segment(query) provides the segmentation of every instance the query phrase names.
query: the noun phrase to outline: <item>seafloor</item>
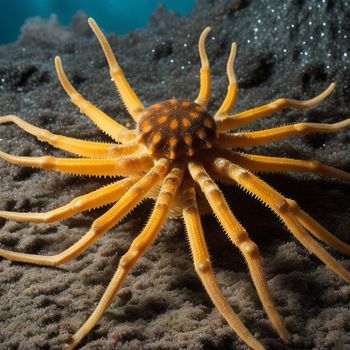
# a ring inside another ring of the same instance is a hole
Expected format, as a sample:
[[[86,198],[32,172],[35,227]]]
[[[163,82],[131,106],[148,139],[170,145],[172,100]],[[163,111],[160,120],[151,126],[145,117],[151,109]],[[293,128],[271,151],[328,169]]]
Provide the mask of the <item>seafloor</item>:
[[[110,40],[130,82],[146,105],[169,98],[194,99],[198,92],[199,60],[197,50],[198,35],[208,25],[213,26],[207,44],[212,70],[213,90],[210,111],[215,111],[223,100],[227,83],[225,68],[231,41],[239,43],[236,67],[240,89],[236,112],[258,106],[280,97],[307,99],[321,92],[334,80],[338,87],[327,100],[317,107],[307,111],[288,110],[255,123],[253,127],[257,129],[303,121],[331,123],[350,117],[350,1],[259,0],[251,1],[198,1],[192,14],[183,19],[160,8],[154,15],[147,29],[139,30],[122,37],[111,34]],[[225,294],[248,328],[269,349],[350,349],[350,287],[301,246],[267,209],[236,188],[225,186],[224,191],[234,212],[260,247],[269,286],[293,339],[291,345],[285,345],[274,332],[262,308],[241,255],[230,243],[212,216],[203,218],[207,240],[218,280]],[[159,238],[138,264],[101,320],[81,345],[81,349],[246,349],[215,309],[196,275],[181,221],[169,221]],[[0,115],[16,114],[30,122],[60,134],[92,140],[108,140],[70,102],[57,80],[53,62],[54,55],[60,55],[70,79],[80,92],[114,118],[126,125],[132,122],[115,91],[100,47],[88,28],[83,14],[75,17],[70,28],[63,28],[56,21],[28,20],[17,43],[0,47]],[[135,210],[120,224],[74,261],[59,268],[39,267],[0,260],[0,349],[60,349],[94,309],[123,254],[142,227],[152,206],[148,200]],[[16,166],[1,161],[1,178],[0,209],[20,211],[44,211],[61,206],[77,195],[89,192],[111,180],[78,177]],[[303,208],[339,238],[350,244],[350,184],[321,176],[284,174],[263,176],[267,182],[284,194],[297,200]],[[32,224],[0,221],[0,244],[2,248],[38,254],[54,254],[63,250],[79,239],[104,209],[99,209],[56,224]],[[297,137],[251,151],[262,154],[317,160],[350,171],[350,128],[337,133]],[[1,150],[19,155],[66,155],[24,133],[14,126],[0,125]],[[350,258],[328,249],[349,270]]]

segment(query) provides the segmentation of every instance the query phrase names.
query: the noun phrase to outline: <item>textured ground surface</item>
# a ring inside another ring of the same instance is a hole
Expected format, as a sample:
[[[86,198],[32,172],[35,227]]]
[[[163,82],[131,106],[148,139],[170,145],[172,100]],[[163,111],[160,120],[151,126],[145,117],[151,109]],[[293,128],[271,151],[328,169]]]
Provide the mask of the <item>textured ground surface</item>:
[[[319,93],[332,81],[337,81],[337,89],[322,105],[307,112],[288,111],[255,123],[253,128],[268,127],[300,121],[334,122],[350,116],[350,24],[346,19],[350,14],[350,5],[344,1],[208,1],[199,1],[193,14],[184,20],[160,10],[154,16],[148,29],[131,33],[124,37],[110,36],[111,42],[130,81],[146,105],[171,97],[193,99],[198,91],[199,58],[197,52],[197,38],[207,24],[213,27],[207,46],[212,67],[213,91],[211,111],[216,111],[226,91],[225,67],[231,41],[237,41],[239,50],[236,64],[240,90],[237,112],[284,96],[305,99]],[[274,332],[262,309],[241,256],[231,245],[212,217],[204,218],[208,243],[219,282],[241,319],[268,349],[350,349],[350,288],[297,243],[270,212],[235,188],[224,188],[232,208],[260,247],[269,284],[274,298],[293,337],[293,345],[285,346]],[[181,221],[170,221],[155,244],[139,263],[98,325],[81,345],[82,349],[246,349],[213,307],[194,271]],[[23,28],[23,34],[16,44],[0,47],[0,115],[12,113],[54,132],[86,139],[105,140],[104,136],[72,105],[59,85],[54,71],[53,56],[60,54],[70,79],[79,91],[109,114],[126,125],[130,120],[110,81],[105,60],[95,38],[91,36],[83,18],[79,16],[69,28],[62,28],[54,22],[32,21]],[[43,268],[0,260],[0,349],[62,349],[64,343],[94,309],[120,258],[141,228],[151,207],[147,201],[78,259],[60,268]],[[0,209],[21,211],[44,211],[62,205],[75,196],[92,190],[109,181],[77,177],[13,166],[1,161]],[[305,210],[344,241],[350,243],[350,185],[340,181],[313,176],[272,175],[264,178],[283,193],[296,199]],[[54,254],[67,248],[87,231],[91,221],[104,211],[99,209],[56,224],[31,224],[0,221],[0,244],[2,248],[40,254]],[[320,160],[328,164],[350,171],[350,133],[348,129],[333,135],[312,135],[283,142],[253,151],[260,153]],[[1,149],[19,155],[64,155],[12,126],[0,126]],[[332,252],[349,269],[350,259]]]

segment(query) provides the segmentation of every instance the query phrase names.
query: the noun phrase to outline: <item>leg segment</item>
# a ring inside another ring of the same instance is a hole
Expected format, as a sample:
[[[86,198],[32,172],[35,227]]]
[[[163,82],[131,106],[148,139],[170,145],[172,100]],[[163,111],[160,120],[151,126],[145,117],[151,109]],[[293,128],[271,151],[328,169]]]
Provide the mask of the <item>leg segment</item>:
[[[280,194],[265,182],[246,170],[237,165],[232,163],[225,159],[221,158],[216,158],[212,167],[214,171],[223,175],[237,183],[252,194],[257,196],[260,200],[271,208],[284,222],[288,228],[299,242],[304,245],[306,249],[313,253],[340,277],[345,281],[350,283],[350,272],[348,271],[340,264],[323,248],[310,236],[295,217],[291,208],[287,200]],[[320,235],[322,238],[322,231]]]
[[[81,112],[88,116],[102,131],[108,135],[113,139],[118,142],[124,142],[122,143],[132,142],[134,139],[134,135],[130,133],[128,129],[112,119],[106,114],[99,109],[88,101],[80,94],[77,91],[71,84],[68,79],[63,69],[60,57],[57,56],[55,59],[55,63],[57,74],[62,86],[67,93],[70,97],[72,102],[78,107],[79,107]]]
[[[139,99],[136,94],[130,86],[124,75],[123,71],[119,65],[114,55],[110,45],[107,40],[103,33],[96,23],[92,18],[89,18],[88,22],[98,39],[103,50],[109,65],[110,69],[110,74],[121,96],[122,100],[131,116],[136,121],[140,118],[141,114],[144,109],[143,105]]]
[[[333,82],[326,90],[319,95],[309,100],[304,101],[300,101],[291,99],[281,98],[268,104],[234,115],[221,119],[216,120],[219,132],[230,130],[244,126],[264,117],[269,116],[282,110],[288,108],[294,108],[303,109],[308,108],[314,106],[319,103],[323,100],[332,92],[335,87]]]
[[[111,184],[92,192],[75,198],[70,202],[63,206],[45,213],[26,213],[7,211],[0,211],[0,217],[11,220],[23,222],[51,223],[69,218],[81,212],[100,207],[113,202],[116,202],[133,185],[139,180],[139,177],[132,177],[130,178],[126,178]]]
[[[215,119],[226,116],[231,113],[237,98],[238,86],[235,75],[234,70],[234,62],[236,54],[237,47],[236,43],[232,43],[229,59],[227,63],[227,75],[229,80],[229,84],[227,90],[227,94],[224,101],[219,109],[215,115]]]
[[[226,201],[218,186],[208,175],[203,166],[195,162],[189,162],[189,170],[193,179],[198,183],[217,218],[223,226],[225,231],[233,244],[237,246],[244,256],[254,283],[261,301],[274,327],[281,338],[287,343],[290,338],[289,334],[285,327],[282,319],[274,303],[270,294],[264,273],[258,248],[255,243],[251,241],[246,231],[237,220],[230,210]]]
[[[350,125],[350,118],[337,123],[332,124],[312,123],[301,123],[268,129],[250,132],[232,133],[220,133],[218,142],[221,146],[230,147],[246,147],[263,145],[265,144],[274,142],[298,135],[304,135],[315,132],[322,133],[335,132],[345,127]]]
[[[183,215],[192,253],[194,261],[195,268],[209,296],[221,315],[223,316],[237,335],[251,348],[257,350],[263,350],[264,348],[261,344],[249,331],[239,319],[220,289],[214,276],[207,248],[204,237],[197,204],[195,191],[193,186],[188,186],[183,192]]]
[[[16,156],[0,151],[0,157],[13,164],[41,168],[48,170],[53,170],[65,173],[80,175],[101,176],[123,176],[136,175],[136,174],[149,169],[153,164],[151,157],[147,154],[142,154],[134,156],[125,157],[121,157],[117,159],[110,158],[102,159],[76,158],[57,158],[49,156],[35,157]]]
[[[130,154],[139,151],[141,147],[137,144],[120,145],[109,143],[87,141],[69,137],[54,134],[47,130],[40,128],[29,123],[14,115],[9,115],[0,117],[0,124],[13,122],[23,130],[34,136],[39,140],[47,143],[59,149],[64,150],[77,155],[86,157],[99,158],[121,156]]]
[[[207,26],[201,34],[199,41],[199,52],[201,61],[200,78],[200,91],[198,96],[194,102],[200,105],[204,108],[206,108],[208,104],[210,98],[211,92],[211,82],[209,62],[205,48],[205,40],[207,36],[211,29],[211,28]]]
[[[169,170],[170,166],[170,161],[166,159],[160,159],[150,171],[139,181],[130,188],[111,209],[94,221],[90,230],[78,241],[65,251],[57,255],[51,256],[42,256],[33,254],[19,253],[0,249],[0,256],[15,261],[50,266],[56,266],[70,261],[82,253],[96,241],[100,237],[113,227],[135,207],[157,183],[161,179],[165,177]]]
[[[346,181],[350,181],[350,173],[323,164],[318,161],[312,160],[303,160],[286,158],[263,156],[241,153],[224,150],[223,154],[226,158],[242,167],[253,171],[262,172],[300,172],[311,173],[319,175],[324,175],[337,178]]]
[[[179,168],[173,168],[164,181],[158,198],[151,216],[145,227],[132,243],[128,251],[121,257],[118,268],[96,308],[89,318],[77,332],[73,335],[72,340],[66,349],[73,349],[91,330],[102,316],[105,311],[112,301],[116,293],[126,278],[128,274],[136,264],[156,238],[160,231],[167,217],[175,196],[178,191],[182,181],[184,170]]]
[[[298,204],[293,200],[287,199],[287,201],[293,214],[298,221],[302,225],[316,237],[320,240],[332,247],[334,249],[344,254],[350,255],[350,246],[337,238],[333,235],[321,225],[317,222],[305,212],[299,208]]]

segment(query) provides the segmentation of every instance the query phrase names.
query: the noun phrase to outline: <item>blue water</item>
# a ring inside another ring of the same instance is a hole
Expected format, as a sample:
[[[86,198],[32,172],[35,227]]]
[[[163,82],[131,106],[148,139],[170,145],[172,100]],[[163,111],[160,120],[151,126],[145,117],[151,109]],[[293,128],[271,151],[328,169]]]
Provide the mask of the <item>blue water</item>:
[[[53,13],[57,15],[60,22],[64,25],[68,25],[72,17],[78,10],[82,10],[95,19],[103,28],[107,33],[112,32],[124,34],[131,30],[144,27],[147,25],[150,16],[156,8],[158,3],[163,3],[168,10],[172,9],[181,15],[191,12],[196,0],[0,0],[0,44],[3,44],[15,41],[18,37],[20,32],[20,28],[28,17],[39,16],[47,19]]]

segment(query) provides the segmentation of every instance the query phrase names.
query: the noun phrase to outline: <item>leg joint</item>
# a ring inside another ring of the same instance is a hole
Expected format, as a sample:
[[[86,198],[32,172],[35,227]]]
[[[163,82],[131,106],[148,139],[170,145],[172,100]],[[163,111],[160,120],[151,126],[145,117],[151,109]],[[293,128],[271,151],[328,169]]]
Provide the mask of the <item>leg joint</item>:
[[[275,209],[277,213],[286,213],[289,209],[290,211],[290,206],[288,201],[284,198],[282,198],[275,204],[274,205]]]
[[[138,249],[131,249],[121,257],[119,265],[124,269],[129,269],[135,264],[138,257],[140,253]]]
[[[312,160],[308,162],[309,164],[309,168],[314,171],[316,171],[320,169],[321,168],[321,164],[320,161],[314,160]]]
[[[309,126],[308,124],[304,123],[297,123],[299,124],[295,124],[294,127],[295,130],[300,133],[304,133],[308,132]]]
[[[207,272],[211,271],[211,264],[209,260],[207,259],[203,260],[199,260],[195,262],[195,268],[196,272],[200,275],[201,274],[207,273]]]
[[[299,206],[297,202],[296,201],[291,199],[287,199],[287,201],[291,211],[294,213],[298,211],[299,210]]]
[[[259,255],[259,250],[256,244],[249,239],[250,240],[244,241],[246,242],[241,243],[239,247],[244,255],[248,255],[250,257],[258,257]]]
[[[55,167],[55,159],[53,157],[49,156],[42,156],[44,157],[40,157],[39,166],[44,169],[48,169],[48,170],[56,168]]]

